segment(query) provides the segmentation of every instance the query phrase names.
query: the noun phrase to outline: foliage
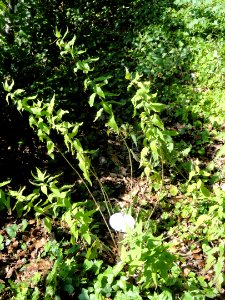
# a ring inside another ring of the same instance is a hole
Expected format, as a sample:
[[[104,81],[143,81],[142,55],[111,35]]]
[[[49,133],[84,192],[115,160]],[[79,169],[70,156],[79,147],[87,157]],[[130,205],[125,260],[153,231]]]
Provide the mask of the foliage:
[[[224,294],[225,193],[224,182],[224,78],[225,62],[224,58],[225,10],[223,0],[196,1],[192,0],[132,1],[113,0],[89,1],[12,1],[0,1],[0,81],[4,84],[0,94],[1,116],[0,125],[1,157],[0,210],[2,226],[0,233],[0,248],[3,268],[0,274],[0,292],[3,299],[130,299],[200,299],[215,298]],[[135,216],[136,224],[134,230],[123,235],[113,233],[108,224],[109,215],[121,210]],[[21,153],[25,158],[18,169],[14,165],[8,179],[6,175],[10,159],[20,162]],[[125,186],[116,191],[111,183],[116,181],[120,187],[122,181]],[[32,161],[27,165],[26,160],[34,155],[41,159]],[[18,258],[13,266],[8,265],[11,256]],[[21,168],[28,169],[25,178],[20,177]],[[29,267],[37,271],[28,273]],[[24,260],[19,256],[26,252]]]

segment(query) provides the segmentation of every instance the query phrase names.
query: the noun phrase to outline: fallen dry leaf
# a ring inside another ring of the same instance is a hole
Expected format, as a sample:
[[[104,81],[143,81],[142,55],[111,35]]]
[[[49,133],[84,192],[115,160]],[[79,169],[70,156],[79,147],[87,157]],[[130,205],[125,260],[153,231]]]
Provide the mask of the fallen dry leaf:
[[[183,269],[183,273],[185,277],[187,277],[191,270],[191,268],[186,267]]]
[[[15,270],[15,269],[14,265],[13,267],[6,266],[8,267],[5,268],[6,274],[5,278],[9,278],[7,279],[11,278],[12,275]]]

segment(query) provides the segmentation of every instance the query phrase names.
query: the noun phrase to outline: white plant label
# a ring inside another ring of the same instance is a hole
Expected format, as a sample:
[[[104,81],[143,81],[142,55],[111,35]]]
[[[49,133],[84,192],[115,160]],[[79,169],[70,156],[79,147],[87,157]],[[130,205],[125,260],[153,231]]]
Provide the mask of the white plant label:
[[[126,232],[128,228],[131,229],[133,229],[135,224],[135,222],[134,218],[130,215],[128,215],[120,213],[116,213],[111,216],[110,215],[109,223],[112,228],[116,231],[124,233]]]

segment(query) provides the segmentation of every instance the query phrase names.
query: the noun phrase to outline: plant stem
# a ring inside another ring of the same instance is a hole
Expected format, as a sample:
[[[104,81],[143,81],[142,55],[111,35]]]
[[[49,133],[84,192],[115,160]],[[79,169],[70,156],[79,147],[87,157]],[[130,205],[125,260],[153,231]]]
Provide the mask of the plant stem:
[[[95,204],[100,213],[107,228],[110,234],[110,235],[115,247],[117,247],[117,245],[112,233],[107,222],[103,213],[102,212],[100,207],[91,191],[81,175],[80,174],[76,169],[65,156],[57,146],[56,147],[57,149],[62,156],[68,164],[78,176],[84,185],[88,192]]]

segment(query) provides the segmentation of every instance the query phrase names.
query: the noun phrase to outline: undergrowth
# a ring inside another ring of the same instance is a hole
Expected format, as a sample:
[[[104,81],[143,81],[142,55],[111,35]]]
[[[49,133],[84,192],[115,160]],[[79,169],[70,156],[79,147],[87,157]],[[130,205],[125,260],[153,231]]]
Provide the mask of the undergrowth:
[[[156,1],[108,1],[88,2],[84,5],[79,1],[75,4],[70,1],[43,4],[30,0],[26,2],[0,1],[0,24],[4,26],[0,38],[1,47],[0,54],[1,58],[0,75],[4,88],[1,92],[3,124],[13,123],[13,118],[18,111],[26,126],[25,135],[30,131],[39,156],[45,157],[39,165],[30,163],[27,175],[15,184],[14,174],[21,172],[15,168],[9,178],[2,171],[0,188],[0,214],[4,217],[0,234],[1,265],[0,280],[1,299],[94,299],[179,299],[183,300],[217,298],[224,295],[225,196],[224,175],[224,96],[225,46],[224,42],[225,22],[223,0],[196,1],[184,0],[154,2]],[[13,144],[13,149],[0,133],[1,140],[15,158],[19,152],[27,153],[32,152],[22,134]],[[131,228],[125,223],[123,231],[117,232],[109,223],[109,218],[116,213],[122,217],[134,217],[135,226]]]

